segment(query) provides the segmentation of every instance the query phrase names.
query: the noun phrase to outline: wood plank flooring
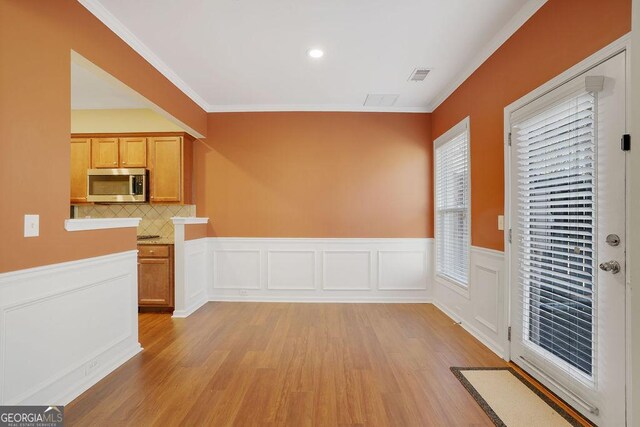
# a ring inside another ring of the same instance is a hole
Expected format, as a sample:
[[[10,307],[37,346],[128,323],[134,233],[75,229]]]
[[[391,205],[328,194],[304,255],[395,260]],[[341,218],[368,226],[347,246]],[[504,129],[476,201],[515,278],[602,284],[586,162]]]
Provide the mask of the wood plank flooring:
[[[431,304],[304,304],[282,303],[221,303],[209,303],[187,319],[172,319],[169,314],[140,313],[140,341],[145,350],[65,407],[66,425],[205,426],[250,425],[326,426],[489,426],[493,424],[449,370],[449,366],[507,366],[504,362]]]

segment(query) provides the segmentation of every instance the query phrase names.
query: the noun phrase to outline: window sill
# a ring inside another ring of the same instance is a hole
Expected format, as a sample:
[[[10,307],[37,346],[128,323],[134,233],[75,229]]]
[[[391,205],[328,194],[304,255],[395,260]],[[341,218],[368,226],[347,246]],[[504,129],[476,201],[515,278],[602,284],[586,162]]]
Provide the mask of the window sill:
[[[464,297],[467,299],[470,299],[469,285],[464,285],[458,282],[443,276],[436,274],[435,279],[436,282],[446,287]]]

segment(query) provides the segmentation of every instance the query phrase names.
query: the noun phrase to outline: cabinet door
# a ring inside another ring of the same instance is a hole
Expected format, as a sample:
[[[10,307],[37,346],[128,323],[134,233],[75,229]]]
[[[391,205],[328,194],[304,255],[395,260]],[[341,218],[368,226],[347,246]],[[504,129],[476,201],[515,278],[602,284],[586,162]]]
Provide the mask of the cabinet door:
[[[119,161],[118,138],[96,138],[92,140],[92,168],[118,168]]]
[[[72,138],[71,141],[70,186],[70,203],[85,203],[87,196],[87,171],[91,166],[91,140],[88,138]]]
[[[138,263],[138,302],[140,306],[146,306],[169,307],[173,306],[173,299],[171,281],[171,271],[170,258],[139,258]]]
[[[127,138],[119,138],[120,160],[120,167],[125,168],[145,168],[147,165],[147,139],[143,137],[129,137]]]
[[[150,197],[150,201],[158,203],[163,202],[180,202],[182,194],[182,170],[181,166],[182,162],[182,137],[158,137],[156,138],[149,138],[149,144],[150,160],[149,165],[151,186]]]

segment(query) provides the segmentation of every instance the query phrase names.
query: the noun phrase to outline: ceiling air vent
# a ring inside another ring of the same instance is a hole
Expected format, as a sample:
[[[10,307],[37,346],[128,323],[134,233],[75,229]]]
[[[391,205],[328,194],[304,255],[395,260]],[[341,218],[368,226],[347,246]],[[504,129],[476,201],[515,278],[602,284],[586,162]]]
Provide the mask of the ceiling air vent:
[[[389,107],[394,105],[399,96],[398,94],[368,94],[363,105],[371,107]]]
[[[426,68],[416,68],[412,73],[409,78],[409,81],[413,81],[417,82],[424,81],[430,71],[430,69]]]

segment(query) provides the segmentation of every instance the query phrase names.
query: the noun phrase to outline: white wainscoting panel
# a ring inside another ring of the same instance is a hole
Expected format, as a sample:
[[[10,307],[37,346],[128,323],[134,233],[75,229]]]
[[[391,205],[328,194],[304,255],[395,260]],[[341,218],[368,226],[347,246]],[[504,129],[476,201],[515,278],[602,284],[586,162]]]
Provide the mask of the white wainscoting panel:
[[[213,287],[219,289],[261,289],[261,254],[260,250],[252,249],[214,249],[213,254],[213,264],[214,278]]]
[[[372,260],[372,251],[367,251],[345,250],[340,251],[332,250],[323,251],[323,290],[371,290],[373,285]]]
[[[378,251],[378,267],[379,283],[378,288],[384,290],[427,290],[427,259],[422,251],[408,250],[396,250],[392,251]]]
[[[484,344],[501,357],[505,357],[508,347],[505,312],[504,307],[507,302],[504,273],[505,269],[504,252],[475,247],[471,247],[470,272],[468,292],[457,290],[453,284],[447,286],[439,279],[434,278],[433,297],[434,304],[456,321]]]
[[[208,290],[209,300],[242,301],[262,301],[409,302],[429,302],[431,298],[429,283],[432,239],[410,238],[387,239],[311,238],[209,238],[210,263],[212,272]]]
[[[0,405],[24,404],[66,404],[141,350],[138,340],[137,297],[137,250],[117,254],[0,274],[0,379]]]
[[[267,284],[267,289],[294,290],[312,290],[316,288],[316,274],[315,263],[316,254],[314,250],[300,251],[294,251],[276,250],[267,252],[267,258],[268,279]]]

